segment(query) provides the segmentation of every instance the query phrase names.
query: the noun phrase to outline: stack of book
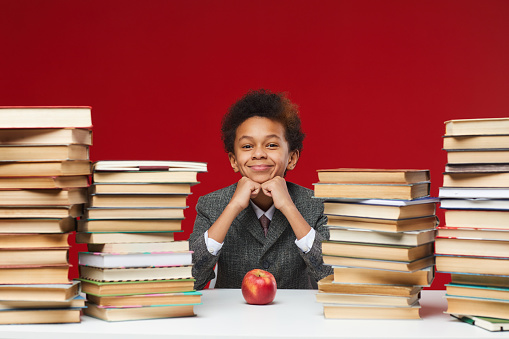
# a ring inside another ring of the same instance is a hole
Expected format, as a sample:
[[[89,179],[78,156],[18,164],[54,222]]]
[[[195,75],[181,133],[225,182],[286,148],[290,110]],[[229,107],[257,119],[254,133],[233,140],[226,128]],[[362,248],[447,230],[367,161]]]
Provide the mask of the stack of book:
[[[81,216],[87,197],[86,192],[91,171],[88,149],[91,144],[91,107],[0,107],[0,324],[39,323],[57,323],[80,322],[80,315],[85,299],[79,296],[79,283],[69,281],[69,233],[75,230],[75,217]]]
[[[317,301],[323,304],[325,317],[347,319],[419,319],[419,299],[422,288],[431,284],[434,277],[434,259],[433,246],[437,221],[435,214],[437,199],[429,197],[430,179],[428,170],[348,169],[318,170],[319,182],[314,184],[315,197],[324,199],[324,212],[327,216],[330,240],[322,243],[322,251],[324,263],[333,267],[334,274],[319,281],[318,286]]]
[[[109,321],[117,321],[190,316],[194,315],[194,305],[201,303],[201,294],[194,290],[194,280],[192,276],[192,253],[189,249],[188,241],[175,241],[174,234],[180,232],[187,198],[191,191],[191,186],[197,183],[197,173],[206,171],[206,163],[167,161],[100,161],[94,164],[89,203],[85,217],[78,225],[77,242],[88,244],[88,252],[79,253],[80,279],[88,300],[85,314]]]
[[[448,312],[467,320],[477,316],[499,318],[498,325],[504,319],[509,320],[509,117],[496,119],[468,119],[447,121],[445,125],[444,148],[447,152],[447,161],[443,185],[440,189],[441,206],[445,211],[445,226],[438,229],[436,243],[437,271],[451,273],[451,283],[447,285]],[[476,323],[482,324],[485,319]]]

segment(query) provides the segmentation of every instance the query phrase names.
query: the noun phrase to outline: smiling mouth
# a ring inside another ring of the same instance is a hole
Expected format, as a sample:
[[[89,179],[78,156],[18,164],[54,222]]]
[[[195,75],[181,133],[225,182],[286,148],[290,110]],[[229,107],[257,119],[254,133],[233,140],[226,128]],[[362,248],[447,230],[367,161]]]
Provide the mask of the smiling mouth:
[[[265,171],[271,168],[271,166],[267,165],[252,165],[254,166],[249,166],[249,168],[255,171]]]

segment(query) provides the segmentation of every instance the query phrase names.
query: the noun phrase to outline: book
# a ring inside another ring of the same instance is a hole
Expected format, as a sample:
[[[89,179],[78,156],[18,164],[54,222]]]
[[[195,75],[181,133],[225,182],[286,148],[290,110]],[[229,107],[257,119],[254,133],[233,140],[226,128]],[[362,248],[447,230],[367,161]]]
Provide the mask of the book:
[[[491,240],[463,239],[453,238],[437,238],[435,242],[436,254],[453,255],[482,256],[480,257],[501,257],[505,258],[509,257],[509,241]]]
[[[509,319],[505,319],[486,317],[466,315],[452,314],[450,315],[462,321],[467,323],[493,332],[498,331],[505,331],[509,330]]]
[[[509,241],[509,229],[505,230],[483,229],[470,228],[450,227],[438,227],[437,230],[437,237],[444,238],[461,238],[466,239],[489,240],[500,240]]]
[[[0,266],[31,265],[68,264],[68,252],[69,246],[62,248],[44,248],[20,249],[16,248],[0,249]]]
[[[75,230],[75,219],[70,217],[64,218],[33,218],[29,219],[23,218],[7,219],[9,218],[0,218],[0,234],[19,233],[67,233]]]
[[[443,199],[505,199],[509,199],[509,188],[500,188],[496,187],[492,188],[468,187],[439,187],[439,197]]]
[[[467,297],[451,296],[446,296],[448,307],[446,313],[451,314],[466,314],[474,316],[481,316],[499,318],[509,319],[509,300],[493,299],[487,299]]]
[[[115,219],[107,220],[96,219],[80,220],[78,223],[78,231],[83,232],[152,232],[175,231],[180,231],[181,227],[182,219],[178,218],[176,219],[129,219],[113,220]]]
[[[499,187],[509,187],[509,172],[493,173],[449,173],[445,172],[443,176],[444,176],[443,187],[479,187],[483,188],[492,187],[492,188]]]
[[[489,286],[469,285],[465,285],[453,283],[445,284],[447,296],[460,296],[477,298],[492,299],[502,299],[509,300],[509,288],[493,287]]]
[[[68,241],[69,233],[53,233],[49,234],[29,233],[3,233],[0,237],[0,249],[17,248],[33,248],[68,247],[69,245]]]
[[[395,199],[403,199],[410,200],[428,196],[430,188],[430,182],[419,182],[421,183],[403,184],[392,184],[386,183],[382,184],[368,183],[314,183],[314,196],[321,198],[331,198],[335,197],[350,198]]]
[[[60,284],[39,284],[17,285],[0,285],[0,300],[5,301],[42,301],[46,302],[53,301],[65,301],[75,297],[79,294],[80,285],[80,281],[73,281],[72,283]]]
[[[119,307],[124,306],[136,306],[169,305],[180,304],[178,305],[187,304],[197,304],[201,303],[201,292],[190,291],[189,292],[167,293],[160,293],[114,296],[102,296],[88,295],[87,300],[94,304],[104,306],[115,306]]]
[[[347,294],[333,293],[327,293],[320,291],[316,295],[316,301],[320,303],[352,305],[373,305],[396,306],[410,306],[419,300],[419,293],[415,294],[410,297],[380,295]]]
[[[0,145],[0,161],[24,161],[28,162],[49,161],[81,160],[89,160],[88,146],[84,145]]]
[[[470,274],[468,273],[477,274],[482,274],[503,276],[507,276],[509,271],[509,260],[506,258],[496,258],[467,256],[463,256],[441,255],[437,254],[436,259],[436,267],[437,271],[447,273]]]
[[[434,276],[434,270],[432,266],[425,269],[419,270],[412,272],[403,272],[383,270],[349,267],[333,267],[334,275],[334,282],[342,283],[359,284],[390,285],[402,285],[429,286],[433,282]]]
[[[42,189],[65,188],[71,188],[88,187],[88,178],[85,174],[81,176],[65,176],[43,177],[0,177],[0,189]]]
[[[53,309],[18,310],[20,309],[12,310],[0,310],[0,324],[47,324],[70,323],[79,323],[81,320],[80,316],[82,308],[78,307],[73,308]]]
[[[2,315],[1,311],[20,311],[34,309],[56,309],[79,308],[85,308],[85,298],[81,296],[77,295],[72,298],[68,300],[60,301],[48,300],[50,301],[28,300],[0,300],[0,316]]]
[[[146,160],[103,160],[95,163],[94,168],[95,171],[134,171],[155,170],[155,171],[164,169],[166,171],[182,171],[186,172],[190,171],[203,172],[207,172],[207,163],[201,162],[182,161]]]
[[[445,173],[492,173],[509,172],[509,163],[501,163],[491,164],[446,164],[445,169]]]
[[[458,119],[446,121],[445,124],[446,131],[445,135],[449,136],[466,135],[488,135],[509,134],[509,118],[482,118],[480,119]]]
[[[326,265],[330,265],[334,267],[338,266],[345,267],[350,267],[367,268],[383,270],[412,272],[432,266],[434,264],[435,260],[434,256],[430,256],[412,261],[398,261],[384,260],[360,258],[344,257],[328,255],[323,255],[323,260]]]
[[[192,251],[183,251],[181,252],[149,252],[127,253],[113,253],[91,252],[82,252],[78,253],[79,259],[79,264],[89,266],[104,268],[112,268],[121,267],[125,268],[132,267],[170,266],[191,265],[192,263]]]
[[[445,223],[447,227],[477,228],[481,227],[484,229],[497,229],[501,230],[505,229],[509,229],[509,211],[495,211],[473,210],[445,210],[444,214],[445,216]]]
[[[150,267],[134,268],[100,268],[89,266],[84,266],[80,265],[79,268],[81,278],[96,281],[126,281],[149,280],[187,279],[192,277],[191,271],[192,265],[186,266]]]
[[[98,183],[94,183],[90,188],[90,192],[93,194],[120,194],[118,193],[126,194],[191,194],[191,184],[185,184],[151,183],[132,183],[118,184]]]
[[[185,172],[177,171],[172,172],[168,171],[132,171],[128,172],[93,172],[93,182],[96,183],[198,183],[197,178],[197,172],[193,171],[189,171]]]
[[[328,221],[326,226],[330,229],[336,228],[361,229],[365,229],[383,232],[404,232],[411,231],[433,229],[438,223],[436,216],[429,216],[416,218],[398,219],[384,219],[372,218],[352,217],[346,216],[328,215]]]
[[[85,210],[85,218],[88,219],[173,219],[184,219],[184,208],[180,207],[171,208],[165,207],[90,207]]]
[[[91,232],[80,232],[76,234],[76,243],[96,244],[119,243],[130,243],[135,242],[140,243],[167,242],[174,241],[174,232],[159,232],[131,233],[123,232],[125,233],[117,232],[99,232],[95,233]]]
[[[445,199],[445,198],[441,200],[441,209],[464,209],[487,210],[509,210],[508,200],[500,199],[489,199],[481,198],[475,199],[471,198],[467,199]]]
[[[414,303],[417,299],[419,294],[423,287],[417,286],[391,285],[380,285],[356,283],[338,283],[333,280],[333,275],[330,275],[317,282],[319,292],[330,294],[347,294],[377,296],[388,296],[410,298],[415,298]],[[341,303],[336,301],[335,301],[332,303]]]
[[[329,240],[333,241],[354,242],[361,242],[379,244],[386,244],[410,246],[417,246],[428,243],[433,242],[435,237],[435,232],[433,229],[420,231],[397,232],[381,232],[363,229],[353,229],[328,227],[329,229],[330,236]]]
[[[329,215],[337,215],[361,217],[367,218],[388,219],[403,219],[429,216],[433,216],[435,213],[435,202],[411,205],[394,206],[356,203],[350,203],[326,201],[324,204],[324,214]]]
[[[107,321],[121,321],[134,320],[149,319],[166,318],[179,317],[194,316],[194,305],[183,305],[161,306],[152,306],[132,307],[114,308],[99,306],[91,303],[87,303],[84,312],[87,315]]]
[[[75,218],[83,214],[83,204],[77,204],[75,205],[49,206],[40,207],[36,206],[24,207],[26,206],[16,206],[6,207],[0,206],[0,218],[21,218],[25,219],[32,218],[52,218],[59,219],[71,217]]]
[[[86,190],[82,188],[74,188],[70,189],[60,189],[16,190],[0,190],[0,206],[50,206],[69,205],[82,204],[87,202],[87,197]]]
[[[88,244],[88,248],[89,252],[121,253],[130,252],[160,252],[189,251],[189,241],[172,241],[170,242],[160,242],[138,243],[116,243],[94,244]]]
[[[317,170],[319,181],[332,183],[333,182],[366,183],[416,183],[430,180],[429,170],[396,169],[373,169],[351,168],[338,168],[336,169],[327,169]]]
[[[322,241],[322,251],[323,255],[341,256],[346,257],[387,260],[400,261],[411,261],[426,257],[433,254],[433,248],[432,244],[425,244],[418,246],[402,246],[362,243]]]
[[[506,148],[509,149],[509,135],[486,135],[464,136],[443,136],[443,149],[447,150],[448,149],[502,149]]]
[[[475,150],[447,150],[447,160],[448,164],[477,164],[481,163],[485,164],[492,163],[507,163],[509,160],[509,150],[505,149],[479,149]]]
[[[0,266],[0,284],[11,284],[15,285],[20,284],[68,284],[69,282],[68,276],[69,268],[69,264],[53,264],[51,265],[23,265],[15,266],[11,265],[5,266]]]
[[[92,145],[92,132],[90,129],[70,128],[37,128],[23,129],[18,128],[14,129],[0,129],[0,145],[66,145],[71,144]]]
[[[478,285],[485,286],[500,287],[509,288],[509,275],[505,276],[498,276],[482,274],[471,274],[451,273],[451,283],[461,284],[466,285]]]
[[[175,292],[194,291],[194,279],[155,280],[137,281],[113,282],[99,282],[80,278],[82,292],[89,294],[87,295],[104,296],[133,295],[155,293],[166,293]]]
[[[90,197],[90,207],[186,207],[186,201],[187,195],[173,194],[92,194]]]
[[[324,314],[325,318],[334,319],[420,319],[419,311],[420,307],[418,303],[414,305],[405,307],[387,306],[357,305],[324,304]]]
[[[0,162],[0,177],[16,177],[39,176],[68,176],[87,175],[91,174],[91,162],[87,160],[67,160],[65,161],[41,162],[31,162],[29,166],[24,162]]]
[[[0,128],[10,128],[8,129],[20,128],[91,128],[92,124],[91,117],[91,107],[81,106],[68,107],[60,106],[32,107],[24,106],[2,106],[0,109],[1,120],[0,118]]]

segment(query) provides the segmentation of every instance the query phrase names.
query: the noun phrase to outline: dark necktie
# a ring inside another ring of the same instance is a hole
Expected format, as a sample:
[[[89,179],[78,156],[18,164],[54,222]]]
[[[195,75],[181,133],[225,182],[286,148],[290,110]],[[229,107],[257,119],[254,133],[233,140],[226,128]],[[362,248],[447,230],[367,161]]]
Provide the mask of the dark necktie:
[[[264,213],[259,219],[261,225],[263,229],[265,236],[266,238],[267,236],[268,229],[270,222],[270,220]]]

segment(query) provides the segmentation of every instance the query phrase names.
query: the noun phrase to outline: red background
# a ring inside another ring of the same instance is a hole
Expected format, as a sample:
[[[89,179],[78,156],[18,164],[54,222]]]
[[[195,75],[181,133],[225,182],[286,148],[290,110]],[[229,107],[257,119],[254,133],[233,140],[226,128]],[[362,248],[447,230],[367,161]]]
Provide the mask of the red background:
[[[295,1],[260,0],[256,1],[154,1],[94,1],[35,1],[1,0],[0,8],[0,105],[89,105],[93,107],[94,143],[91,149],[91,160],[129,159],[205,161],[210,172],[199,175],[200,184],[194,187],[180,239],[188,239],[195,215],[194,206],[199,196],[232,183],[238,179],[232,172],[222,147],[219,131],[221,117],[232,103],[250,89],[266,88],[276,91],[287,91],[300,108],[306,138],[302,155],[296,170],[288,174],[288,179],[310,188],[317,180],[316,169],[337,167],[416,168],[431,169],[432,195],[437,196],[445,163],[445,152],[441,150],[444,120],[463,118],[500,117],[509,116],[509,1],[474,1]],[[440,274],[432,288],[443,288],[449,277]],[[73,248],[70,259],[76,263],[76,251],[86,249],[81,245]]]

